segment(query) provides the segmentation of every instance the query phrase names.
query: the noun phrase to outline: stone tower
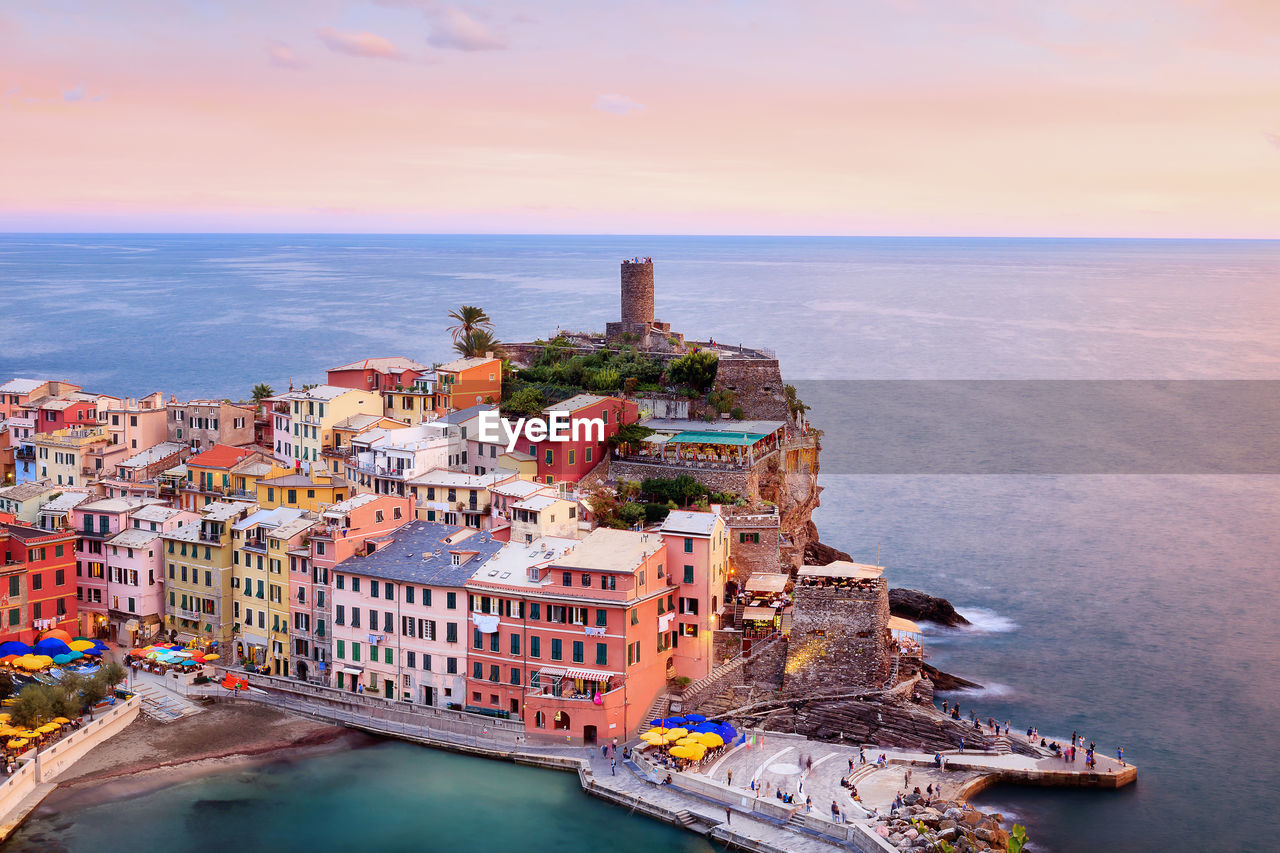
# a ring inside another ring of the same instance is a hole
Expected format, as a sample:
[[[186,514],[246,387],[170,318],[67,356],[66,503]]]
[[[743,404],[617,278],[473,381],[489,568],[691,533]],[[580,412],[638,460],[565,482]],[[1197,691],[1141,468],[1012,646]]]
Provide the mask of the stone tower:
[[[878,689],[886,686],[891,667],[888,593],[886,580],[878,578],[855,588],[822,588],[797,585],[794,590],[793,622],[787,652],[784,687],[787,694],[796,695],[841,689]]]
[[[638,326],[646,329],[654,323],[654,271],[652,259],[646,258],[639,260],[624,260],[621,264],[621,323],[626,330],[635,331]]]

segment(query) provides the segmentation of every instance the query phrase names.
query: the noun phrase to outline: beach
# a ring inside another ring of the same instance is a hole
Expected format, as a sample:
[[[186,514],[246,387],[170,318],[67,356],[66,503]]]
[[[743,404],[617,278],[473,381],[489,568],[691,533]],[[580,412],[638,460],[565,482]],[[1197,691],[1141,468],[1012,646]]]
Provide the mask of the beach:
[[[137,795],[190,778],[234,766],[279,761],[373,743],[376,739],[350,730],[292,715],[260,703],[228,702],[211,705],[202,712],[164,724],[142,714],[119,735],[101,744],[58,779],[58,786],[33,814],[50,814],[66,808]]]

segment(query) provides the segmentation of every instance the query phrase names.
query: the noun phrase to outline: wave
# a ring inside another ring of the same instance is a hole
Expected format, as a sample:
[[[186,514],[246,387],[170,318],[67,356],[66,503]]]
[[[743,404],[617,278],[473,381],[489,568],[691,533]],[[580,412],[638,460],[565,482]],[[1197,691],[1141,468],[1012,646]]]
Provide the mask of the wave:
[[[956,696],[962,696],[969,700],[981,698],[1004,698],[1014,695],[1015,691],[1011,686],[996,682],[989,682],[980,687],[943,691],[937,691],[937,695]]]
[[[973,607],[959,612],[971,623],[967,626],[958,626],[958,631],[980,633],[1005,633],[1014,631],[1020,626],[1011,619],[986,608]]]

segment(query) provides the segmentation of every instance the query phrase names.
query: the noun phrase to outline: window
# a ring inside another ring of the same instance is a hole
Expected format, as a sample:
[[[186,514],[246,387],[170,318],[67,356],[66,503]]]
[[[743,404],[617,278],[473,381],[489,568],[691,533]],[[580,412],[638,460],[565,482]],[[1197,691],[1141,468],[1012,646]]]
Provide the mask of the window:
[[[533,658],[540,658],[540,637],[536,636],[530,636],[529,641],[529,656]]]
[[[628,645],[628,665],[636,665],[640,660],[640,642],[638,641]]]
[[[480,679],[483,677],[483,663],[479,661],[475,661],[473,664],[473,672],[472,674],[473,678]]]
[[[38,573],[31,574],[31,587],[33,591],[42,590],[43,576]]]
[[[570,623],[576,625],[587,625],[588,608],[584,607],[574,607],[570,609]]]
[[[446,642],[451,643],[458,643],[458,623],[450,622],[446,624]]]
[[[740,543],[747,544],[759,544],[759,532],[740,532],[739,537]]]
[[[475,628],[473,631],[473,648],[480,649],[483,647],[483,635],[479,628]]]
[[[489,644],[491,652],[499,652],[500,648],[500,634],[496,631],[490,634],[490,642]]]
[[[596,621],[595,623],[597,627],[607,627],[607,609],[596,609]]]
[[[353,607],[351,613],[351,627],[356,628],[360,628],[360,616],[361,610],[357,607]]]
[[[584,643],[581,641],[574,641],[572,645],[572,658],[573,662],[578,663],[584,662]]]
[[[693,549],[693,542],[692,538],[685,537],[684,540],[684,547],[683,549],[685,553],[692,553]]]
[[[680,628],[680,635],[688,637],[698,637],[698,627],[696,624],[686,623],[681,623]]]
[[[559,638],[551,638],[551,660],[562,660],[562,640]]]
[[[567,571],[562,573],[562,585],[568,587],[572,585],[572,573]]]
[[[585,461],[588,465],[592,462],[593,448],[588,446],[585,450]]]
[[[351,646],[352,656],[352,660],[357,662],[361,660],[360,648],[360,644],[356,642],[352,642]]]
[[[500,682],[500,667],[496,664],[492,664],[490,667],[489,680],[492,682]]]
[[[541,604],[537,602],[529,602],[529,619],[535,621],[540,620]]]
[[[446,660],[446,672],[449,674],[458,674],[458,659],[455,657],[448,657]]]
[[[375,579],[371,584],[370,596],[373,598],[379,598],[379,584]]]
[[[515,666],[510,669],[510,683],[515,686],[519,686],[521,682],[521,670]]]
[[[510,637],[510,654],[513,656],[520,656],[520,635],[513,633]]]
[[[585,573],[581,575],[581,586],[586,587],[591,587],[591,575]]]
[[[696,615],[698,612],[698,598],[686,598],[682,597],[680,600],[680,613]]]
[[[694,567],[691,565],[685,565],[683,568],[683,583],[689,584],[694,582]]]
[[[334,612],[334,625],[345,625],[345,605],[335,605]]]
[[[457,593],[451,591],[446,594],[446,608],[452,610],[457,609]]]
[[[596,647],[595,664],[599,666],[607,666],[608,662],[608,648],[606,643],[597,643]]]
[[[616,577],[612,575],[601,575],[601,589],[606,590],[616,590]]]
[[[567,610],[566,606],[560,605],[547,605],[547,622],[564,624],[567,616]]]
[[[639,617],[638,608],[633,608],[630,613],[630,624],[634,626],[639,624]]]
[[[569,449],[568,454],[568,465],[573,466],[575,463],[575,452],[573,449]]]

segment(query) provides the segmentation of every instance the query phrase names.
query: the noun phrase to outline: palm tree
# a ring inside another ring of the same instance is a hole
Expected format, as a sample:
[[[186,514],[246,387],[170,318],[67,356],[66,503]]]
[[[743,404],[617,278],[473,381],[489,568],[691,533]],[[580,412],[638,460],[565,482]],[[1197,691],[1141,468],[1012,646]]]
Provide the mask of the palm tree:
[[[457,321],[457,325],[447,327],[456,344],[469,335],[477,331],[492,331],[493,323],[482,308],[475,306],[463,305],[458,310],[452,311],[448,315],[450,319]]]
[[[454,345],[454,349],[465,358],[481,357],[490,352],[500,356],[502,349],[501,342],[496,339],[491,332],[483,329],[476,329],[469,332],[457,340]]]
[[[269,384],[263,383],[257,383],[252,390],[252,398],[256,405],[260,405],[263,399],[273,396],[275,392]]]

